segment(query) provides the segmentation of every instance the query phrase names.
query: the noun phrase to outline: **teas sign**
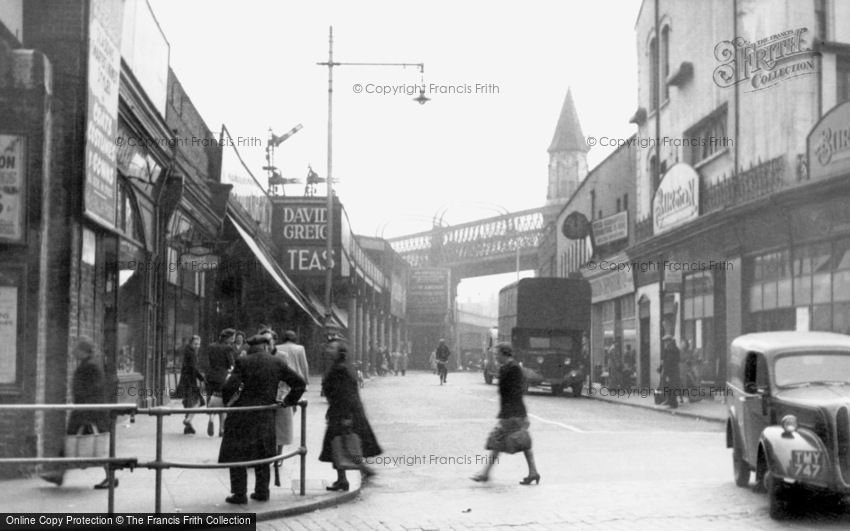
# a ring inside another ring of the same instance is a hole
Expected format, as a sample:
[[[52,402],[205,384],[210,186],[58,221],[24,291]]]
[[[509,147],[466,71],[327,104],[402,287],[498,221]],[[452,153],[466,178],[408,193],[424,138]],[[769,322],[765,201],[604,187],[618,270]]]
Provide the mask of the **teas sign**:
[[[698,217],[699,213],[699,176],[691,166],[678,162],[664,176],[655,194],[653,201],[653,221],[654,235],[675,227]]]
[[[23,196],[25,189],[25,164],[24,137],[13,135],[0,135],[0,242],[9,243],[19,243],[23,241],[24,233],[24,223],[25,201]]]
[[[85,213],[93,219],[111,228],[116,225],[117,125],[120,73],[120,40],[123,16],[123,3],[109,0],[91,0],[89,22],[87,104],[85,157]]]
[[[841,175],[850,172],[850,100],[835,107],[821,118],[808,136],[807,141],[808,170],[810,179],[819,179]]]

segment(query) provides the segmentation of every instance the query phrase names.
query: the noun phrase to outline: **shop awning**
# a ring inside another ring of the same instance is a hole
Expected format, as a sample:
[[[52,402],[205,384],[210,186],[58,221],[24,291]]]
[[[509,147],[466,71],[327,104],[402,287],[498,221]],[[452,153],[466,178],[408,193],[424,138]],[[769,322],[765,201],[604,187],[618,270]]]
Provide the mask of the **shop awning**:
[[[269,274],[287,295],[302,309],[309,315],[318,326],[322,324],[315,318],[314,313],[305,303],[303,296],[297,288],[286,276],[284,272],[277,267],[275,262],[268,252],[261,248],[253,238],[239,224],[232,216],[228,215],[228,217],[245,243],[251,250],[256,258],[263,266]]]
[[[332,303],[332,315],[333,323],[338,327],[347,329],[348,323],[347,312],[345,312]],[[308,290],[308,297],[311,303],[323,316],[326,315],[325,306],[318,296]]]

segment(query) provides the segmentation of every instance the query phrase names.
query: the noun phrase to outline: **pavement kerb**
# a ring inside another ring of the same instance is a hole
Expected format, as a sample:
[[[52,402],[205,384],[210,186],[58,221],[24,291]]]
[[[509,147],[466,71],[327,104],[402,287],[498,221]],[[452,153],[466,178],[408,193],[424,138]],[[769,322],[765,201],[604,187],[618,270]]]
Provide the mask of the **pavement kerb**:
[[[710,416],[698,413],[683,411],[676,409],[663,409],[652,405],[636,403],[598,396],[591,396],[584,394],[581,396],[588,399],[599,400],[611,403],[655,411],[659,413],[666,413],[675,416],[679,416],[712,422],[721,423],[725,422],[725,419]]]
[[[281,509],[275,509],[256,513],[256,521],[259,522],[300,515],[335,506],[352,501],[358,497],[362,488],[362,482],[356,488],[335,497],[304,504]]]

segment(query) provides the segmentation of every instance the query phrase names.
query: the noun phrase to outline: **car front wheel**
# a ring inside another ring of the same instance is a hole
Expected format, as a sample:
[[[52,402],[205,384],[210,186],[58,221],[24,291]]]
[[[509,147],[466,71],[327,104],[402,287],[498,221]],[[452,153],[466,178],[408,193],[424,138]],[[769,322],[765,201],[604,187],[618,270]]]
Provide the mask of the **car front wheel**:
[[[484,375],[484,379],[486,384],[489,385],[493,383],[493,377],[485,368]]]
[[[749,484],[751,473],[751,467],[746,463],[741,455],[741,453],[736,446],[733,450],[733,467],[735,483],[738,487],[747,487]]]
[[[771,472],[767,472],[764,476],[764,486],[768,493],[769,499],[769,513],[771,518],[776,519],[783,519],[787,516],[789,508],[789,491],[788,487],[784,485],[781,479],[775,477]]]
[[[563,385],[559,385],[553,384],[551,387],[551,391],[553,395],[558,396],[562,394],[564,389]]]

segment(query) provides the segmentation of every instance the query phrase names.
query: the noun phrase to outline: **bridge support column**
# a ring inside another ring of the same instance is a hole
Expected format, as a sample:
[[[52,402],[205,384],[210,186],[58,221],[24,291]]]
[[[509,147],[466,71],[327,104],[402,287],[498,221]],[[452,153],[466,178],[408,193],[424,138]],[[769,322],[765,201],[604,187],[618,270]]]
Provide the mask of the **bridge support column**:
[[[356,313],[356,294],[349,296],[348,303],[348,328],[349,334],[348,343],[353,355],[353,361],[359,361],[360,357],[360,351],[357,346],[359,335],[357,328],[358,321]]]
[[[357,334],[357,343],[354,345],[358,352],[358,359],[362,364],[366,359],[366,351],[364,319],[364,314],[362,302],[358,297],[356,304],[356,314],[357,318],[356,322]],[[364,372],[366,369],[365,364],[363,368]]]

